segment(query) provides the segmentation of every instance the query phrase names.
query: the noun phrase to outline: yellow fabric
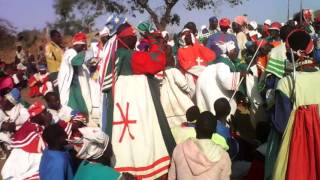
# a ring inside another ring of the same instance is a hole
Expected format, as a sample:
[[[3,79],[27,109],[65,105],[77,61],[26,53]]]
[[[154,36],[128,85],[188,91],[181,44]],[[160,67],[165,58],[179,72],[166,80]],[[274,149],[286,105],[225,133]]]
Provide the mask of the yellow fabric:
[[[273,178],[271,179],[278,180],[285,180],[287,168],[292,132],[296,109],[301,106],[306,105],[316,104],[320,104],[320,92],[316,90],[320,88],[320,83],[314,83],[316,79],[320,79],[320,72],[298,72],[296,76],[295,89],[295,100],[291,114],[285,131],[283,137],[282,142],[274,168]],[[293,80],[292,76],[288,76],[281,79],[278,84],[277,89],[281,91],[289,97],[292,97]]]
[[[225,151],[229,150],[229,147],[224,137],[216,133],[215,132],[212,136],[211,140],[215,143],[219,145],[225,150],[227,150]]]
[[[64,52],[63,51],[58,45],[51,41],[46,45],[45,52],[46,60],[47,62],[48,72],[52,73],[53,72],[58,72],[59,70],[62,58]]]
[[[174,137],[177,144],[179,144],[190,138],[196,138],[196,132],[194,128],[192,127],[185,127],[178,126],[171,128],[172,134]],[[221,146],[224,150],[228,150],[229,148],[229,147],[224,137],[216,133],[215,132],[212,136],[211,140],[216,144]]]

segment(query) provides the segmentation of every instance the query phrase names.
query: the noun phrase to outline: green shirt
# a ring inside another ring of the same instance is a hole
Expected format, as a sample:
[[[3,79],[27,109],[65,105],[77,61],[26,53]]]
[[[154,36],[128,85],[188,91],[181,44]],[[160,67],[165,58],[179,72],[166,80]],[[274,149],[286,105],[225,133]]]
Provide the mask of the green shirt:
[[[78,169],[75,175],[74,180],[116,180],[120,179],[121,175],[120,173],[115,171],[114,169],[107,166],[105,166],[99,163],[92,163],[88,161],[84,160],[83,160]]]

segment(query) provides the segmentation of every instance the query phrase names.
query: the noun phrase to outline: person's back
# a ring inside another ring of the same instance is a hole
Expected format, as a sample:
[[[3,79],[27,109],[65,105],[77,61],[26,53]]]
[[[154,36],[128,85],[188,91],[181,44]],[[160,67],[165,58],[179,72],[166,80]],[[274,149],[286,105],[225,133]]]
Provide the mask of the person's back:
[[[46,149],[43,153],[40,164],[40,174],[41,180],[60,179],[66,180],[70,180],[73,179],[72,172],[72,170],[70,162],[71,161],[69,153],[65,151],[61,151]]]
[[[186,180],[190,179],[213,180],[221,180],[230,179],[231,169],[231,162],[228,153],[222,149],[219,145],[215,144],[210,138],[215,131],[216,126],[216,122],[212,113],[206,112],[202,113],[199,119],[196,124],[197,139],[193,138],[190,138],[181,144],[177,145],[173,153],[171,165],[169,172],[168,178],[169,180],[176,179],[181,179]]]
[[[70,156],[68,152],[63,148],[66,144],[67,135],[63,129],[57,124],[47,126],[43,133],[43,140],[47,143],[48,147],[43,153],[40,164],[39,173],[41,180],[54,180],[58,179],[65,180],[73,180],[73,175]]]
[[[215,118],[217,121],[217,127],[216,129],[217,133],[224,137],[226,140],[232,137],[231,136],[231,135],[229,127],[227,125],[227,117],[229,116],[231,109],[230,105],[227,99],[225,98],[220,98],[216,100],[214,104],[215,114],[216,112]]]
[[[74,180],[100,180],[98,179],[118,180],[121,174],[113,169],[113,168],[106,166],[100,163],[93,163],[89,161],[85,160],[80,164],[80,165],[76,174],[74,178]],[[90,174],[90,176],[87,175]]]
[[[218,44],[225,43],[231,41],[233,41],[235,44],[237,49],[238,49],[238,45],[236,36],[227,32],[230,27],[230,20],[225,18],[223,18],[219,21],[220,29],[221,27],[221,32],[218,32],[211,35],[208,40],[206,46],[215,52],[216,56],[217,57],[218,57],[223,53],[221,49],[219,48]]]

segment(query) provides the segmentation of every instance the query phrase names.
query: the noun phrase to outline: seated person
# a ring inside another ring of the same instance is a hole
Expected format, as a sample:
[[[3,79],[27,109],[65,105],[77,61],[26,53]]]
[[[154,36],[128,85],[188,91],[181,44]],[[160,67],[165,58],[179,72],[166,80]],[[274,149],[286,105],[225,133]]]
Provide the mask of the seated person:
[[[52,114],[54,123],[56,123],[60,120],[65,121],[69,121],[71,118],[72,114],[72,110],[69,106],[63,105],[61,105],[59,95],[55,92],[48,92],[44,97],[48,107],[48,111]]]
[[[102,132],[100,128],[84,127],[79,130],[83,136],[81,143],[82,145],[81,147],[77,147],[78,151],[77,157],[83,160],[75,175],[74,180],[117,180],[121,178],[124,179],[134,179],[131,175],[126,174],[122,174],[116,171],[112,168],[115,164],[115,159],[111,144],[109,141],[109,136]]]

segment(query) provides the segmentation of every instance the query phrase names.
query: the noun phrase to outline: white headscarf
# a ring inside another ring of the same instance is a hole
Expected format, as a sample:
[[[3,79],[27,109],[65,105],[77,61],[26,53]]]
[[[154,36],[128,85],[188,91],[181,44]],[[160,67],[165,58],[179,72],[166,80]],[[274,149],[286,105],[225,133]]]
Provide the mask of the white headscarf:
[[[94,127],[85,127],[79,129],[80,132],[83,136],[81,140],[82,144],[83,144],[77,155],[80,159],[97,159],[101,157],[105,151],[108,146],[109,142],[109,136],[104,133],[100,128]]]

